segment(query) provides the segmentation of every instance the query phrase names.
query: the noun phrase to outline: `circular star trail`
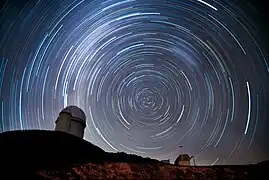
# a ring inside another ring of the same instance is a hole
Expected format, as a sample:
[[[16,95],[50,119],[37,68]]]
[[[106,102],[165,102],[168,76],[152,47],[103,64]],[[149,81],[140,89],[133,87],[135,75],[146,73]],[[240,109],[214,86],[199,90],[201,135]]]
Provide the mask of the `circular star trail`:
[[[251,7],[246,4],[242,8],[239,4],[226,1],[192,0],[174,1],[122,0],[92,1],[80,0],[76,1],[66,0],[64,1],[31,1],[23,2],[9,1],[2,6],[0,20],[1,24],[0,29],[0,105],[1,131],[24,129],[54,129],[54,123],[60,110],[69,105],[76,105],[83,109],[87,117],[87,126],[84,138],[107,151],[120,151],[160,159],[175,159],[180,151],[195,156],[197,164],[236,164],[256,162],[267,158],[265,140],[266,121],[268,117],[266,107],[268,100],[268,75],[269,71],[267,50],[260,32],[260,27],[244,8],[250,12]]]

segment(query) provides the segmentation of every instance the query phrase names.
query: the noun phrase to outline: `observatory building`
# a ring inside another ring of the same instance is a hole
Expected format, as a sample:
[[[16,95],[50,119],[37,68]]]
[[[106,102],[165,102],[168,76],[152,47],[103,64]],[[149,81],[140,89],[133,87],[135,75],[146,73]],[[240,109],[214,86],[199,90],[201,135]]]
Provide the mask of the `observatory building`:
[[[174,163],[175,165],[182,166],[189,166],[191,165],[190,161],[192,158],[194,162],[194,166],[195,164],[196,166],[195,161],[193,156],[189,156],[188,154],[179,154],[179,155],[176,159]]]
[[[59,116],[55,123],[56,123],[55,131],[61,131],[74,135],[78,137],[83,138],[84,134],[84,130],[86,126],[86,117],[84,113],[81,109],[76,106],[69,106],[65,108],[59,113]]]

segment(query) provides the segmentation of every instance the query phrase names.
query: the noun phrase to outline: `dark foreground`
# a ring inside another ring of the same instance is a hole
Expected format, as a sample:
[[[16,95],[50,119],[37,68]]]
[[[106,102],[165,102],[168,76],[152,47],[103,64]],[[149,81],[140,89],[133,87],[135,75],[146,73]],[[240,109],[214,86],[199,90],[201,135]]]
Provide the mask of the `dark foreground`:
[[[163,164],[159,161],[134,155],[128,155],[124,153],[108,153],[88,142],[84,140],[62,132],[46,131],[14,131],[0,134],[0,151],[1,155],[0,166],[0,179],[20,179],[24,178],[33,179],[199,179],[203,180],[224,179],[230,180],[235,179],[269,179],[267,171],[269,171],[269,162],[263,162],[256,165],[232,166],[187,167],[179,167],[172,165]]]

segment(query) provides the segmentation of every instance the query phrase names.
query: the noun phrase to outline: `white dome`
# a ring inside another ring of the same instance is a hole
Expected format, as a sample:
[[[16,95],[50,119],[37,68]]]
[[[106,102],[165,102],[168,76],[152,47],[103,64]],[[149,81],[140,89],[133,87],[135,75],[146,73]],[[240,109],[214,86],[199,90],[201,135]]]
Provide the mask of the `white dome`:
[[[81,109],[76,106],[67,106],[67,107],[63,109],[60,113],[66,113],[71,114],[72,117],[77,118],[81,120],[86,122],[86,118],[85,114],[82,109]]]

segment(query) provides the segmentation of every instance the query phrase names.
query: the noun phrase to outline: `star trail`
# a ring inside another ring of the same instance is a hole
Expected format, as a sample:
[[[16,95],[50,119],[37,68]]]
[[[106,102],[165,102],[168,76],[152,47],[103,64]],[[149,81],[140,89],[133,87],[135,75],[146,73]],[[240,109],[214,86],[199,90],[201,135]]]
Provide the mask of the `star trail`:
[[[2,5],[0,12],[0,118],[1,132],[12,130],[31,129],[53,129],[59,112],[68,105],[75,105],[83,109],[87,117],[87,127],[85,133],[85,139],[97,145],[106,151],[115,152],[120,151],[158,159],[175,159],[180,151],[195,156],[197,164],[240,164],[257,162],[268,158],[264,140],[269,116],[266,107],[268,103],[269,58],[265,39],[260,32],[260,24],[243,8],[252,9],[245,3],[244,7],[232,1],[216,0],[120,0],[36,1],[32,0],[23,2],[9,1]]]

